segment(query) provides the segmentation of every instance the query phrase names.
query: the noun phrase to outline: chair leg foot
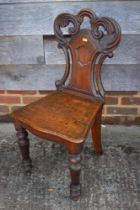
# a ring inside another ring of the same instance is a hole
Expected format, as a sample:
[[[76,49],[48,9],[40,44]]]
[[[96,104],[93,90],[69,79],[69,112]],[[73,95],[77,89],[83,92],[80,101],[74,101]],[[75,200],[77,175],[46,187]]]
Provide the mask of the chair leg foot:
[[[81,192],[80,178],[81,164],[80,166],[81,159],[81,155],[79,154],[69,154],[69,158],[68,156],[69,162],[69,166],[71,178],[70,191],[70,197],[71,199],[76,201],[77,200],[80,198]]]
[[[72,185],[71,183],[70,188],[70,198],[75,201],[79,200],[79,199],[81,195],[81,185],[80,184],[76,185]]]
[[[92,130],[93,146],[94,144],[95,151],[97,155],[101,155],[103,153],[101,141],[101,116],[102,112],[101,111],[97,114],[96,119],[93,125]]]
[[[29,152],[29,140],[27,136],[28,136],[28,134],[26,130],[24,128],[20,127],[20,130],[18,127],[17,132],[17,134],[16,135],[18,140],[18,144],[21,152],[23,163],[24,170],[27,175],[30,175],[31,174],[32,164],[31,157],[30,159]]]

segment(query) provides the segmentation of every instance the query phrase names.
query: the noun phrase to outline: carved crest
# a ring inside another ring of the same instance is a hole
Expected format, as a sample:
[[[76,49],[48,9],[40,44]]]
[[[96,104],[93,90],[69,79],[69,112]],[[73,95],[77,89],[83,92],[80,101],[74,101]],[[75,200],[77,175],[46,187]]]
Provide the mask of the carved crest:
[[[100,70],[101,72],[101,67],[106,57],[113,58],[113,51],[118,45],[120,41],[121,35],[121,30],[119,25],[113,18],[105,17],[97,17],[94,11],[87,9],[82,9],[77,15],[73,15],[68,13],[63,13],[57,16],[54,23],[54,32],[59,43],[59,47],[63,49],[66,59],[66,65],[65,72],[61,80],[56,81],[56,87],[59,89],[66,88],[73,89],[77,91],[85,93],[97,97],[104,98],[104,89],[102,84]],[[111,35],[112,39],[107,45],[106,47],[102,48],[100,45],[100,41],[105,35]],[[82,29],[81,26],[84,20],[84,17],[89,17],[90,29]],[[69,41],[64,36],[61,29],[68,26],[68,32],[71,38]],[[72,71],[70,80],[67,86],[64,85],[69,76],[70,70]],[[70,53],[72,58],[72,66],[70,69]],[[72,24],[72,26],[68,25]]]

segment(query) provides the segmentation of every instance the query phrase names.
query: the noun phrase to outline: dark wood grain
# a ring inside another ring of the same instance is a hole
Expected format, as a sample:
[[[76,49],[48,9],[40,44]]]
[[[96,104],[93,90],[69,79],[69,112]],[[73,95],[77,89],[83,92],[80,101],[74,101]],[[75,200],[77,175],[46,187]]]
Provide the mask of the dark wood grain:
[[[71,199],[76,200],[78,200],[80,196],[81,193],[80,178],[81,164],[80,166],[81,159],[81,155],[79,154],[69,154],[68,158],[69,162],[69,166],[71,178],[70,191],[70,193]]]
[[[22,108],[13,113],[13,117],[18,119],[20,121],[25,124],[27,128],[32,128],[32,133],[35,129],[38,133],[42,134],[43,132],[42,139],[47,133],[51,136],[57,136],[64,141],[68,141],[76,143],[79,143],[84,141],[92,123],[93,119],[101,106],[102,102],[98,100],[92,100],[83,98],[73,94],[66,91],[57,91],[52,93],[36,102],[30,104],[24,108]],[[57,137],[56,140],[57,142]]]
[[[12,117],[15,123],[18,139],[21,140],[20,145],[23,160],[30,160],[29,155],[29,147],[26,129],[30,130],[31,132],[40,137],[58,143],[64,144],[68,151],[69,155],[68,159],[71,178],[70,191],[70,197],[74,200],[78,200],[81,194],[80,175],[81,166],[80,165],[82,148],[90,128],[92,128],[94,146],[97,154],[102,154],[101,139],[101,114],[103,106],[105,102],[104,95],[104,89],[101,78],[101,68],[104,61],[107,57],[112,58],[113,56],[113,52],[117,47],[120,41],[121,36],[121,32],[119,24],[114,19],[106,17],[100,17],[96,16],[95,12],[89,9],[85,9],[80,11],[76,16],[68,13],[63,13],[57,16],[54,22],[54,32],[59,43],[58,47],[62,49],[65,55],[66,61],[65,70],[62,78],[55,83],[57,90],[47,96],[12,113]],[[112,36],[111,41],[104,47],[100,46],[100,41],[104,36],[105,33]],[[84,20],[84,17],[89,17],[90,29],[81,29],[81,26]],[[65,38],[62,31],[64,27],[68,27],[68,31],[70,38]],[[102,26],[102,31],[98,29]],[[70,59],[72,64],[70,66]]]
[[[96,116],[95,121],[92,128],[93,143],[95,150],[95,151],[97,155],[101,155],[103,152],[101,142],[101,120],[102,112],[102,108],[101,108]]]

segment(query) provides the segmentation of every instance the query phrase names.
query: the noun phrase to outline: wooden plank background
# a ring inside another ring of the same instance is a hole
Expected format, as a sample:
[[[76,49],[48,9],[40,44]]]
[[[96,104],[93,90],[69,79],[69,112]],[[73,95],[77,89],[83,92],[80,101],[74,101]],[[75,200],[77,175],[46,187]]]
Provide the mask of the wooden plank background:
[[[0,0],[0,3],[7,4],[11,3],[9,4],[17,3],[35,3],[36,1],[36,3],[40,2],[38,3],[49,2],[75,2],[75,0]],[[83,2],[86,0],[76,0],[76,2]],[[92,0],[92,2],[101,1],[105,1],[103,0]],[[116,1],[123,1],[121,0],[113,0]],[[122,0],[125,1],[132,1],[130,0]],[[111,0],[105,0],[108,1],[113,1]],[[87,1],[88,3],[88,0]]]
[[[135,35],[129,34],[131,35],[123,35],[122,38],[121,43],[114,53],[114,55],[113,59],[106,59],[105,63],[108,64],[140,64],[140,35]],[[46,37],[44,40],[45,55],[45,59],[47,64],[64,64],[65,62],[65,58],[62,50],[57,48],[57,41],[53,38]]]
[[[43,43],[42,36],[38,35],[40,36],[1,36],[0,39],[0,64],[40,64],[45,63],[43,47]]]
[[[1,65],[0,88],[1,89],[7,89],[12,90],[16,89],[25,90],[38,90],[36,89],[43,90],[54,90],[55,88],[55,80],[60,79],[60,78],[63,74],[64,70],[64,65]],[[139,90],[140,84],[139,86],[140,77],[139,70],[140,72],[139,65],[126,65],[118,64],[116,65],[103,65],[102,72],[102,76],[103,82],[105,89],[109,91],[110,90],[114,91],[117,90],[121,91],[128,90]]]
[[[124,0],[116,1],[110,0],[106,1],[100,0],[89,1],[79,0],[76,1],[72,0],[55,0],[28,0],[0,0],[0,89],[14,89],[29,90],[38,89],[43,90],[47,89],[49,90],[55,88],[54,84],[55,80],[60,78],[63,73],[65,61],[63,53],[57,48],[57,43],[53,35],[53,21],[58,14],[65,11],[75,14],[82,8],[92,8],[96,11],[97,15],[104,16],[110,16],[116,19],[120,23],[122,30],[122,40],[120,46],[116,51],[113,59],[107,59],[102,70],[102,76],[104,85],[107,90],[140,90],[140,12],[140,1],[130,1]]]
[[[87,1],[82,2],[77,1],[68,3],[67,1],[61,2],[48,2],[44,3],[40,3],[8,4],[0,4],[0,35],[43,35],[41,34],[48,35],[53,35],[53,24],[55,17],[59,14],[63,12],[77,13],[81,8],[92,8],[96,11],[97,15],[104,16],[110,16],[116,19],[120,23],[123,33],[127,34],[128,33],[136,33],[136,32],[140,34],[140,1],[108,1],[99,2]]]

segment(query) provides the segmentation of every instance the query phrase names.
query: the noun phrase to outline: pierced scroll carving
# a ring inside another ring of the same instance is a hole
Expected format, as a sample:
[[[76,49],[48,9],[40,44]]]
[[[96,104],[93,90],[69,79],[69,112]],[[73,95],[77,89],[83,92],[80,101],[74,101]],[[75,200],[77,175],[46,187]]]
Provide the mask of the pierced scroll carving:
[[[113,52],[117,47],[120,41],[121,35],[121,30],[119,25],[113,18],[105,17],[100,17],[96,16],[95,12],[89,9],[82,9],[77,15],[73,15],[68,13],[63,13],[57,16],[54,23],[54,32],[59,43],[59,47],[63,49],[66,59],[66,63],[65,72],[61,80],[56,81],[56,86],[59,90],[59,88],[68,88],[76,90],[81,92],[85,92],[90,95],[98,97],[104,99],[104,90],[103,85],[101,79],[101,67],[106,57],[113,58]],[[111,40],[106,46],[102,48],[100,44],[100,40],[106,35],[111,35]],[[89,17],[90,29],[81,29],[81,26],[84,20],[84,17]],[[70,52],[72,59],[72,74],[69,85],[65,86],[65,83],[68,78],[70,71]],[[71,38],[69,41],[64,36],[61,28],[68,27],[68,32]],[[85,73],[80,72],[81,68],[77,66],[76,62],[82,66],[88,66],[85,69]],[[80,82],[76,78],[76,74],[80,81],[84,78],[86,81]],[[78,71],[75,75],[73,71]],[[84,41],[86,45],[82,45]],[[84,34],[88,35],[85,38]],[[75,55],[78,59],[76,61]],[[85,47],[85,52],[83,52]],[[92,55],[89,54],[92,53]]]

